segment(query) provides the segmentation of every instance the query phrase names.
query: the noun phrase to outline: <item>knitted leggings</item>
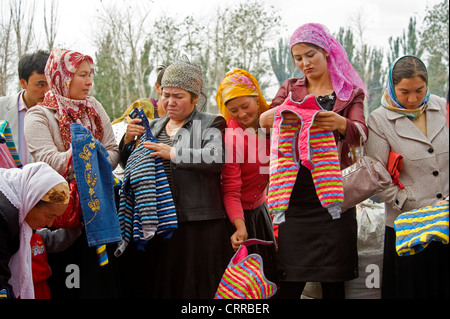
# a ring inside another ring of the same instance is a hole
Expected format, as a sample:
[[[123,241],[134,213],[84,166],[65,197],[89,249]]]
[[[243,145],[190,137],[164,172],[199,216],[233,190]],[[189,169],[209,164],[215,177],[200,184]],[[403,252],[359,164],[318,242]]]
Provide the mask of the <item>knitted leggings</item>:
[[[341,172],[335,140],[332,132],[323,130],[313,124],[315,116],[318,112],[323,111],[313,95],[308,95],[301,103],[293,102],[289,96],[283,104],[277,108],[272,138],[268,200],[269,211],[274,217],[274,224],[279,224],[285,221],[284,214],[288,207],[290,198],[297,176],[300,163],[311,170],[313,180],[318,197],[323,207],[327,208],[333,219],[340,218],[341,206],[344,197]],[[302,121],[289,125],[283,125],[283,112],[287,110],[296,113]]]

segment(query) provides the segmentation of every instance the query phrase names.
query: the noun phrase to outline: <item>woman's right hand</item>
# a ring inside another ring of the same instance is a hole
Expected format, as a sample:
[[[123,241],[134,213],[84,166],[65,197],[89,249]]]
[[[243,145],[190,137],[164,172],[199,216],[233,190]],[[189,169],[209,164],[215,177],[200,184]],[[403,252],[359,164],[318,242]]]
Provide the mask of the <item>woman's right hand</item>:
[[[245,221],[241,218],[236,218],[233,222],[234,226],[236,227],[236,231],[235,232],[231,237],[231,243],[234,250],[235,252],[239,248],[241,244],[242,244],[247,240],[248,236],[247,229],[246,231]]]
[[[286,110],[287,111],[283,111],[283,119],[282,124],[287,125],[296,123],[300,120],[299,119],[298,115],[293,112]]]
[[[138,118],[135,118],[130,121],[127,126],[126,133],[124,139],[124,143],[125,145],[129,143],[135,139],[135,137],[138,137],[145,133],[145,129],[142,125],[136,124],[141,122],[142,120]]]

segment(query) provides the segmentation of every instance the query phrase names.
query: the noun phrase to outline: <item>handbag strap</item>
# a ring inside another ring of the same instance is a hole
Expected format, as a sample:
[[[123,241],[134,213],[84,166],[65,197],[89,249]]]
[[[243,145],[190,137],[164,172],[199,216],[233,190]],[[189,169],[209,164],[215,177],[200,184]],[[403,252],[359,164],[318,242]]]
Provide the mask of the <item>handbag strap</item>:
[[[273,241],[266,241],[254,238],[249,238],[251,239],[247,239],[242,245],[249,246],[256,244],[270,245],[274,243]]]
[[[63,177],[67,179],[68,172],[71,165],[73,161],[72,154],[71,154],[67,163],[67,165],[63,174]]]

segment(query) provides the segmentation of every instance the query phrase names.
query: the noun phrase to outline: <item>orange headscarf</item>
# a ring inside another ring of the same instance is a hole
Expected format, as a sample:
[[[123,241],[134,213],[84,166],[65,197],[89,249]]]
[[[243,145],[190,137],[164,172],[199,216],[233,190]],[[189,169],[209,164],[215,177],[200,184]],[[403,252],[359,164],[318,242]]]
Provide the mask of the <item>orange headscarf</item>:
[[[269,109],[269,106],[263,96],[257,81],[249,72],[241,69],[234,69],[228,72],[219,87],[217,91],[216,99],[219,110],[227,121],[232,117],[225,104],[225,103],[234,98],[245,96],[257,96],[261,113]]]

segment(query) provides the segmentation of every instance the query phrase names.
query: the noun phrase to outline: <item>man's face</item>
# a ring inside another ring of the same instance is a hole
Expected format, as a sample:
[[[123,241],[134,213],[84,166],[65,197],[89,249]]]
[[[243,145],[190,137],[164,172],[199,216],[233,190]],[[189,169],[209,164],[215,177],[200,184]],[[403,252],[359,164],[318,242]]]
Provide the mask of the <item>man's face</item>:
[[[32,107],[38,103],[43,101],[45,94],[49,89],[49,86],[47,82],[46,78],[44,74],[40,74],[35,71],[31,75],[27,81],[24,79],[20,79],[20,82],[22,89],[25,89],[24,100],[28,108]]]

